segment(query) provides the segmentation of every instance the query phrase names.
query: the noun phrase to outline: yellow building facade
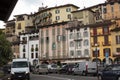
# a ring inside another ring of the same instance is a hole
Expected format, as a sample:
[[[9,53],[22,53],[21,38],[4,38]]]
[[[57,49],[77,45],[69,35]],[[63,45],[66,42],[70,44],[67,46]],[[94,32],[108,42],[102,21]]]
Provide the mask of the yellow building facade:
[[[114,24],[116,23],[109,21],[103,21],[105,22],[101,22],[91,25],[90,26],[91,40],[90,38],[91,42],[91,56],[93,57],[91,57],[93,61],[99,60],[97,61],[100,62],[106,63],[106,59],[108,59],[110,64],[111,63],[114,61],[113,55],[112,51],[113,53],[112,44],[112,40],[113,40],[111,36],[111,29],[115,28],[114,27]]]

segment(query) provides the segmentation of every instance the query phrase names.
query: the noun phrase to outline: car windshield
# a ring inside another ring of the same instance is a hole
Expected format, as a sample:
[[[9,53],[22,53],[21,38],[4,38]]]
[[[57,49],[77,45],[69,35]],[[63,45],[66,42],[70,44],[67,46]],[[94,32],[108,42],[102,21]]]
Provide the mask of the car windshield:
[[[41,68],[47,68],[47,65],[40,65]]]
[[[50,67],[57,68],[57,65],[50,65],[52,66]]]
[[[28,63],[25,61],[22,61],[18,62],[13,62],[12,67],[13,68],[19,68],[28,67]]]

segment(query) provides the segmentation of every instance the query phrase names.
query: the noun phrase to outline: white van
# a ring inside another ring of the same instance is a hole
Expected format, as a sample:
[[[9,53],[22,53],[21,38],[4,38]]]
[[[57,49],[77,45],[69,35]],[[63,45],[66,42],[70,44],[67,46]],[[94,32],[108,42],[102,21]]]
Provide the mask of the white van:
[[[73,74],[78,74],[86,76],[87,74],[91,74],[96,75],[97,73],[97,67],[96,62],[86,61],[82,62],[77,63],[73,71],[74,71]]]
[[[30,68],[29,65],[30,67],[29,62],[27,59],[13,59],[11,66],[11,80],[16,79],[25,79],[30,80]]]

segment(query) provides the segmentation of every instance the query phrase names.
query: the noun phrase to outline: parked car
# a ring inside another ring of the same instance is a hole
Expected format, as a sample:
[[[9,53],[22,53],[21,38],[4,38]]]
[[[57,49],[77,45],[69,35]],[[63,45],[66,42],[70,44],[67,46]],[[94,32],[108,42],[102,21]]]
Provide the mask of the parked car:
[[[98,79],[101,80],[120,80],[120,64],[115,64],[107,66],[106,66],[103,70],[98,73]]]
[[[4,65],[3,68],[3,72],[6,74],[10,73],[11,69],[11,64],[6,64],[8,65]]]
[[[11,76],[10,74],[11,80],[18,79],[25,79],[30,80],[30,67],[28,59],[25,59],[19,58],[17,59],[13,59],[11,66],[11,74],[10,72]]]
[[[58,73],[59,68],[57,64],[49,64],[48,67],[48,72],[51,73]]]
[[[82,62],[78,62],[77,64],[73,70],[73,74],[77,74],[84,75],[85,76],[89,74],[96,75],[97,73],[97,67],[96,62],[86,61]]]
[[[48,66],[45,64],[39,64],[41,65],[37,65],[34,70],[34,73],[41,74],[48,74]]]
[[[73,73],[73,69],[75,65],[75,63],[70,63],[65,65],[59,70],[59,74],[60,73],[72,74]]]

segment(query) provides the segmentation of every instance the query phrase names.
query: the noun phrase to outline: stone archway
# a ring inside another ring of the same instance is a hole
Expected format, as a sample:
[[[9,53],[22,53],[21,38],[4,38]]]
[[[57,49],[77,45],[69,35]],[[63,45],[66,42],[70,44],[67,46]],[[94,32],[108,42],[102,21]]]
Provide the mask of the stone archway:
[[[120,65],[120,57],[118,57],[114,59],[114,63],[117,64],[119,63]]]
[[[97,62],[98,67],[101,63],[101,59],[97,58],[95,58],[91,61],[96,62]]]
[[[113,64],[113,60],[110,58],[108,58],[109,62],[109,64]],[[104,63],[102,64],[106,64],[106,58],[104,58],[102,62]]]

